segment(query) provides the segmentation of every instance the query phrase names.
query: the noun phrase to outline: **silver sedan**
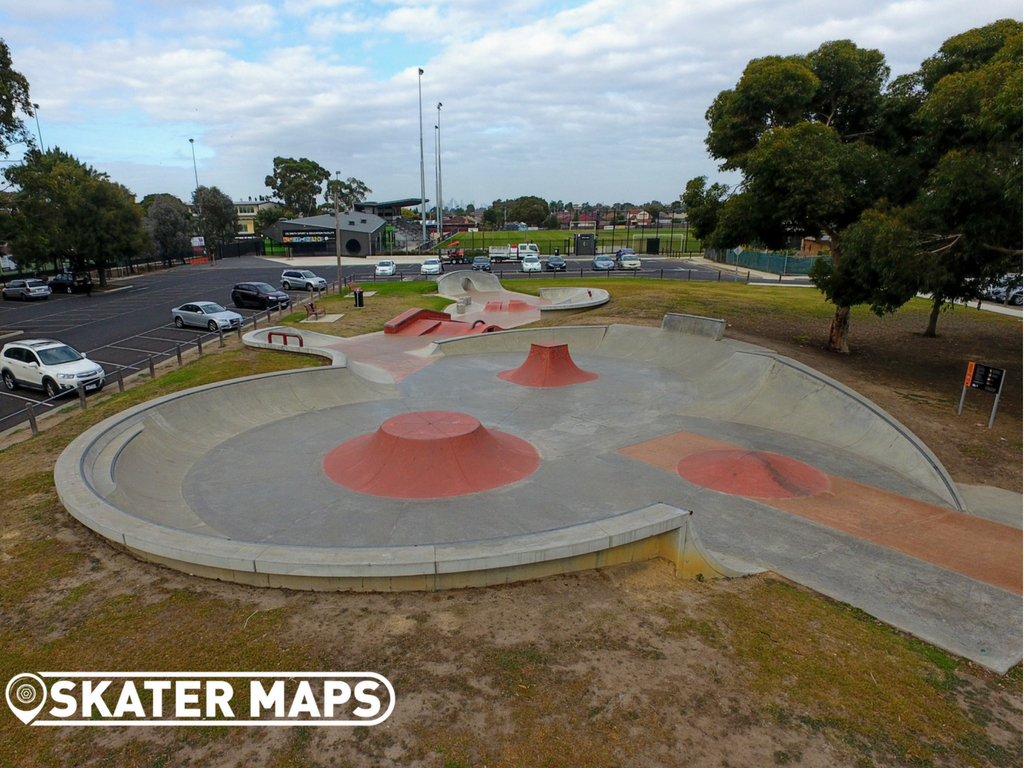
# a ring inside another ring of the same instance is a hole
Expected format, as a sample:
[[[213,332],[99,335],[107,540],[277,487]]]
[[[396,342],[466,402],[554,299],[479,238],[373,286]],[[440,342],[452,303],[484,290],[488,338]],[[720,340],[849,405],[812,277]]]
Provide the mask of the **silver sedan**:
[[[242,320],[241,315],[213,302],[192,302],[171,310],[174,324],[180,329],[187,325],[205,328],[212,332],[219,329],[230,330],[240,327]]]

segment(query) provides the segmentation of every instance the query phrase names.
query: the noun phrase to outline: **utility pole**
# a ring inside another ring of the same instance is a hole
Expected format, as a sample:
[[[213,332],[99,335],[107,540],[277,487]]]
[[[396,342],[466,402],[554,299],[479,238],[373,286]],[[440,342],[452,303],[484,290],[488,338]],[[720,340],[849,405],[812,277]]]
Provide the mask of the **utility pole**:
[[[443,236],[443,208],[441,158],[441,136],[440,127],[442,103],[438,102],[437,107],[437,197],[438,226],[439,244]]]

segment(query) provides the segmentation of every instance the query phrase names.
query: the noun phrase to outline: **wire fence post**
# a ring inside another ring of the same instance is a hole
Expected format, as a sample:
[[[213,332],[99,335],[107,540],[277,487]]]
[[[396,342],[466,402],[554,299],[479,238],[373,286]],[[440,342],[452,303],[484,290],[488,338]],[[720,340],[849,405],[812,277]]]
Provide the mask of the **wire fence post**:
[[[84,387],[80,381],[75,388],[78,390],[79,402],[82,411],[87,410],[88,406]]]
[[[183,363],[181,344],[176,344],[176,354],[177,364],[179,368],[182,367]]]
[[[125,391],[125,387],[122,370],[121,372],[120,368],[116,373],[117,380],[119,392],[122,393]]]
[[[39,430],[34,410],[34,406],[30,403],[26,408],[31,429],[33,435],[38,434]]]
[[[203,354],[202,335],[197,335],[197,345],[198,353],[200,356]]]
[[[219,347],[222,348],[225,346],[224,336],[223,329],[218,326]]]
[[[152,356],[148,356],[148,364],[151,380],[156,378],[154,361]]]

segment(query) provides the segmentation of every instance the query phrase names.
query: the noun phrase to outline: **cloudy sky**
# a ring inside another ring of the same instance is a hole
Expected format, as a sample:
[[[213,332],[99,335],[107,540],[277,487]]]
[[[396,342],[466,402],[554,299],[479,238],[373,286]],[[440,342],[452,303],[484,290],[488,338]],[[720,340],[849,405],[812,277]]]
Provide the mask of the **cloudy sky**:
[[[894,76],[914,70],[949,37],[971,28],[1022,15],[1021,0],[846,0],[333,0],[0,0],[0,34],[11,50],[15,68],[29,79],[43,146],[57,145],[142,195],[166,191],[188,200],[196,183],[189,139],[193,139],[200,185],[216,186],[237,200],[269,194],[264,182],[275,156],[311,158],[330,171],[364,180],[374,201],[420,196],[418,70],[421,66],[426,195],[433,198],[439,101],[444,198],[478,206],[524,194],[572,202],[674,201],[692,176],[717,174],[704,149],[705,111],[717,92],[734,86],[748,60],[766,55],[807,53],[828,40],[847,38],[885,53]]]

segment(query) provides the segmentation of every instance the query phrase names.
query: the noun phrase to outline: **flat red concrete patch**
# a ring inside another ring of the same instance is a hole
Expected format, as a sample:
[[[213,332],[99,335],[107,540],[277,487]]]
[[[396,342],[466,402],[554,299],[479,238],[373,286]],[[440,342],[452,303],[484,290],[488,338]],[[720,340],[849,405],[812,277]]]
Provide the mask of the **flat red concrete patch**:
[[[330,451],[323,460],[323,470],[331,480],[353,491],[388,498],[419,499],[452,497],[494,489],[528,477],[540,466],[540,456],[536,449],[526,441],[509,434],[484,428],[476,418],[465,414],[443,411],[425,411],[399,415],[386,420],[376,432],[349,440]]]
[[[506,381],[524,386],[537,387],[558,387],[581,383],[597,379],[600,375],[579,369],[569,355],[568,343],[551,341],[533,343],[526,360],[519,368],[498,373],[498,377]]]
[[[677,471],[683,478],[697,485],[722,492],[754,498],[772,499],[803,498],[827,491],[831,482],[826,474],[806,464],[784,456],[758,451],[738,449],[708,451],[689,455],[679,461]]]

